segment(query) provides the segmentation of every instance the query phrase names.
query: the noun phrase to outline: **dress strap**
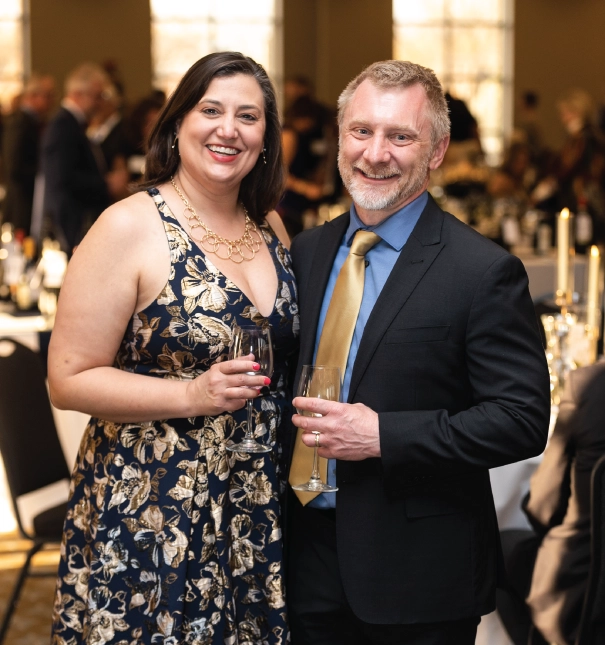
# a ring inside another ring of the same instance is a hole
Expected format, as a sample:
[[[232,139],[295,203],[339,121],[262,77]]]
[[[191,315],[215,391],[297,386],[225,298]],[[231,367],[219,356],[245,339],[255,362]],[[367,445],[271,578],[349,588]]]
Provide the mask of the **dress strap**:
[[[158,188],[154,187],[149,188],[145,190],[153,200],[163,221],[169,221],[172,223],[178,222],[168,207]]]
[[[154,200],[155,204],[163,223],[171,253],[171,263],[174,264],[180,262],[186,261],[188,255],[192,250],[192,243],[190,238],[170,209],[159,191],[155,186],[146,190],[150,197]]]

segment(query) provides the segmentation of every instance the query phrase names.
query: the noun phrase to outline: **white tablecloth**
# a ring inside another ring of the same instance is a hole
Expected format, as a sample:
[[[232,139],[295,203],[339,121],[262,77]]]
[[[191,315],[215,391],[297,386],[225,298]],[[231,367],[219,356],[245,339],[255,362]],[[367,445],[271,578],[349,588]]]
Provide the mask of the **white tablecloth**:
[[[545,256],[538,256],[530,253],[526,250],[519,249],[516,253],[523,263],[527,272],[529,281],[529,289],[533,300],[536,301],[545,298],[553,298],[556,287],[556,257],[554,254]],[[579,255],[575,257],[574,266],[574,290],[582,296],[585,294],[586,286],[585,281],[586,257]]]

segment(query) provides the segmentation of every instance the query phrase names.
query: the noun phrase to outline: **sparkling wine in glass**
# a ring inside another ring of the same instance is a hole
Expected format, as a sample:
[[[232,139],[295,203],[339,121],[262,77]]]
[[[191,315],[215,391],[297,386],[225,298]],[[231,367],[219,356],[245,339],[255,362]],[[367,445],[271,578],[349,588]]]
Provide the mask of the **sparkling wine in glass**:
[[[302,369],[296,395],[300,397],[310,397],[333,401],[339,401],[340,397],[341,382],[340,369],[336,367],[317,365],[305,365]],[[309,480],[305,483],[292,486],[293,490],[311,492],[334,492],[339,489],[323,482],[319,470],[319,461],[317,441],[315,441],[312,468]],[[299,414],[306,416],[322,416],[306,411],[298,410]]]
[[[241,326],[233,328],[232,342],[230,347],[229,360],[253,355],[256,362],[261,366],[257,372],[248,372],[249,375],[271,377],[273,370],[273,352],[271,336],[269,327],[259,327],[255,325]],[[252,398],[246,401],[247,413],[247,424],[244,438],[240,443],[227,446],[228,451],[247,453],[262,453],[271,451],[271,446],[257,442],[254,438],[254,406]]]

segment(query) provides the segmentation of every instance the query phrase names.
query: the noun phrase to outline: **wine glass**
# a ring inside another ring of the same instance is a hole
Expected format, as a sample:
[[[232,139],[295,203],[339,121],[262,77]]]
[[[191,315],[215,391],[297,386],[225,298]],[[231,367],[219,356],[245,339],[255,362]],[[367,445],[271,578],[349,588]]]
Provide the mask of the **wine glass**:
[[[336,367],[317,365],[304,365],[302,371],[297,390],[297,396],[318,398],[333,401],[339,401],[341,384],[340,369]],[[314,448],[312,471],[309,480],[305,483],[292,486],[293,490],[311,492],[335,492],[339,489],[323,482],[320,477],[317,438],[320,432],[313,432],[316,437]],[[312,412],[297,410],[302,416],[322,416]]]
[[[261,366],[257,372],[248,372],[247,374],[256,376],[260,375],[271,377],[273,370],[273,351],[270,331],[269,327],[259,327],[255,325],[239,326],[233,328],[233,334],[229,354],[229,359],[241,358],[253,354],[256,362]],[[244,439],[239,443],[226,446],[229,451],[244,453],[262,453],[271,451],[271,446],[259,443],[254,439],[253,426],[253,400],[248,398],[246,403],[247,411],[247,424]]]

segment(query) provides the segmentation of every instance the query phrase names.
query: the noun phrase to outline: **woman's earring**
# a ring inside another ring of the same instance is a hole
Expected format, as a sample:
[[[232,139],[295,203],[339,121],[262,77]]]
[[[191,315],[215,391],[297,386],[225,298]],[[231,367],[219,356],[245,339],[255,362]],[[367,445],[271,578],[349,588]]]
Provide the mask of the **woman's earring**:
[[[266,154],[266,148],[264,147],[262,151],[263,161],[263,162],[266,166],[267,162],[266,157],[265,152]]]
[[[174,150],[177,145],[178,139],[178,135],[179,134],[175,133],[175,137],[172,146],[170,147]]]

